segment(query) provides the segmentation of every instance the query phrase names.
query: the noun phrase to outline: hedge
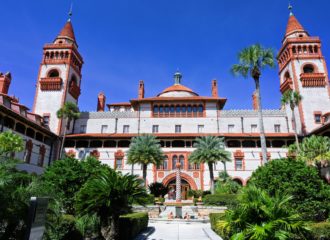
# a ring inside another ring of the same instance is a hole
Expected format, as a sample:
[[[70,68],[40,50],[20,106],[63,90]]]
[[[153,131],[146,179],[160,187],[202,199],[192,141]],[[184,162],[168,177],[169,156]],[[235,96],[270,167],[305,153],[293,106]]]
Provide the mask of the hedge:
[[[216,226],[216,225],[219,220],[223,220],[225,216],[225,213],[210,213],[209,215],[211,227],[211,229],[215,232],[220,236],[221,236],[221,232]]]
[[[144,212],[141,212],[137,213],[132,213],[120,216],[119,229],[120,240],[129,240],[133,239],[143,230],[147,228],[149,219],[148,217],[148,213]]]
[[[237,197],[237,195],[235,194],[209,194],[211,195],[207,195],[203,198],[203,202],[205,205],[222,206],[226,206],[229,208],[234,206],[238,204]]]
[[[310,239],[313,240],[330,240],[330,222],[320,222],[318,223],[314,223],[310,224],[311,231],[311,235]]]

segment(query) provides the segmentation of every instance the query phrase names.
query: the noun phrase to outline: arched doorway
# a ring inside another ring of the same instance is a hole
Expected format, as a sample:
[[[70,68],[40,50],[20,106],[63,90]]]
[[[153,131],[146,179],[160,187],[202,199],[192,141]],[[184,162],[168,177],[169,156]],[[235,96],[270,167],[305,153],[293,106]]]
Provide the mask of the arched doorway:
[[[187,200],[188,196],[188,192],[191,188],[189,184],[186,180],[182,179],[181,180],[181,199],[183,200]],[[167,186],[169,190],[169,193],[168,193],[170,201],[171,200],[175,200],[176,183],[176,179],[171,180]]]
[[[182,200],[186,200],[188,197],[188,191],[191,190],[197,190],[197,186],[193,178],[187,174],[185,173],[181,173],[181,192]],[[172,189],[175,191],[176,191],[176,173],[171,173],[173,174],[170,174],[163,179],[162,183],[170,189]],[[169,197],[170,199],[174,200],[175,198],[175,193],[172,198],[170,198],[170,190],[169,193]]]

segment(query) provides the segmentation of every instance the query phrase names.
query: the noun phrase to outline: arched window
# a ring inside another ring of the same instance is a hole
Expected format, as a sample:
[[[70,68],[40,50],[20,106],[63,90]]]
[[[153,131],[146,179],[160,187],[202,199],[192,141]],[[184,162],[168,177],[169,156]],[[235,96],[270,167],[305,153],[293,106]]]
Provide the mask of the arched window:
[[[230,148],[240,148],[241,146],[241,145],[240,141],[236,140],[230,140],[228,141],[227,142],[227,146]]]
[[[154,114],[155,113],[158,113],[159,109],[157,105],[155,105],[153,109]]]
[[[18,122],[16,124],[15,130],[20,133],[25,134],[26,128],[24,125]]]
[[[181,112],[184,113],[187,111],[186,106],[182,106],[181,108]]]
[[[55,69],[53,69],[48,72],[48,77],[51,78],[59,77],[59,71]]]
[[[170,107],[170,111],[172,114],[173,112],[174,114],[175,108],[172,104]]]
[[[284,76],[284,80],[286,80],[290,78],[290,73],[287,71]]]
[[[29,128],[27,128],[26,133],[27,136],[31,138],[34,138],[35,136],[35,131],[33,129]]]
[[[70,86],[72,86],[74,84],[78,86],[78,82],[76,77],[77,76],[73,75],[72,74],[70,82]]]
[[[180,111],[180,106],[178,104],[175,109],[176,113],[179,113]]]
[[[314,66],[310,64],[308,64],[303,67],[303,72],[306,73],[314,73]]]
[[[252,147],[256,147],[256,142],[255,141],[247,140],[242,142],[242,146],[245,147],[249,148]]]
[[[189,105],[188,104],[187,111],[189,113],[193,112],[192,111],[192,107]]]
[[[307,48],[309,49],[309,53],[312,54],[313,52],[313,48],[314,47],[310,46]]]
[[[130,141],[126,140],[120,140],[118,143],[118,147],[121,147],[128,148],[130,144]]]
[[[163,106],[160,106],[159,109],[159,113],[163,113],[164,109]]]
[[[184,164],[184,156],[182,155],[179,156],[179,160],[181,167],[181,169],[184,169],[185,165]]]
[[[49,52],[46,52],[45,57],[45,59],[49,59],[50,55]]]
[[[166,155],[164,160],[163,163],[163,169],[166,170],[168,169],[168,156]]]
[[[203,105],[199,105],[198,108],[198,112],[202,113],[203,111]]]
[[[115,148],[117,144],[116,145],[116,141],[110,140],[106,141],[105,141],[103,145],[104,147],[111,148]]]
[[[314,53],[318,53],[318,46],[314,46]]]
[[[281,147],[285,146],[285,142],[281,140],[275,140],[273,141],[272,142],[272,147],[277,148],[283,148]]]
[[[33,146],[32,140],[28,140],[26,143],[24,155],[24,160],[26,163],[30,163],[31,159],[32,152]]]
[[[292,51],[295,55],[296,52],[296,46],[293,46]]]
[[[175,154],[172,158],[172,169],[176,169],[176,164],[178,159],[176,155]]]
[[[46,150],[45,146],[43,145],[41,146],[40,146],[39,150],[38,165],[39,166],[43,167],[42,166],[44,165],[44,161]]]
[[[194,113],[198,112],[197,111],[197,106],[194,105],[193,108],[192,108]]]
[[[90,141],[90,147],[93,148],[101,148],[102,146],[102,141],[94,140],[92,141]]]
[[[165,113],[168,113],[169,111],[169,106],[165,106]]]

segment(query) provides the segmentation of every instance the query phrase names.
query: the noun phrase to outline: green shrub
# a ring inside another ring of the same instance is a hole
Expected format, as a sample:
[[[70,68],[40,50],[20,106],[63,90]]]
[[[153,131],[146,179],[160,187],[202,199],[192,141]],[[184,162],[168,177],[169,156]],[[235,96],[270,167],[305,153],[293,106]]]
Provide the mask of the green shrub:
[[[312,232],[310,238],[312,240],[330,240],[330,222],[320,222],[318,223],[314,223],[310,224],[310,227]]]
[[[144,205],[154,205],[155,202],[155,198],[153,194],[148,194],[147,196],[142,199],[144,200],[142,200]],[[138,204],[139,206],[139,203],[134,201],[133,204]]]
[[[154,195],[156,197],[164,197],[168,192],[168,188],[164,185],[162,183],[156,182],[155,183],[151,183],[148,187],[150,191],[150,193]]]
[[[278,159],[274,161],[271,161],[265,165],[257,169],[252,175],[251,179],[249,180],[249,184],[253,184],[262,189],[268,192],[271,196],[275,196],[277,193],[281,194],[285,193],[294,197],[291,203],[291,208],[301,214],[304,220],[319,221],[323,221],[329,217],[330,207],[330,186],[324,182],[315,168],[311,166],[307,166],[304,162],[291,159]]]
[[[233,207],[237,205],[237,195],[235,194],[209,194],[211,195],[207,195],[203,198],[203,202],[205,205],[222,206],[226,206],[229,208]]]
[[[128,240],[133,239],[143,230],[148,227],[148,222],[149,218],[148,217],[148,213],[144,212],[139,212],[141,213],[132,213],[120,216],[120,220],[119,227],[120,227],[119,231],[120,239],[123,240]]]
[[[220,220],[224,220],[225,216],[225,213],[210,213],[209,215],[211,227],[214,232],[215,232],[220,236],[221,236],[221,232],[219,228],[216,226],[218,221]]]

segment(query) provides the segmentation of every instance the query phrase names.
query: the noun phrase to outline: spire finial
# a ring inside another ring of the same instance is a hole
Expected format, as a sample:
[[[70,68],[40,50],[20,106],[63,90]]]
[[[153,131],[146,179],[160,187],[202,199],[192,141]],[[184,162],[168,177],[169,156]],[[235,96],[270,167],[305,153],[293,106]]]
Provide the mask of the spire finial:
[[[174,75],[175,85],[181,84],[182,74],[180,73],[178,67]]]
[[[71,20],[72,14],[73,4],[73,0],[71,3],[70,9],[68,15],[68,22],[72,21]]]
[[[290,14],[288,15],[293,16],[294,15],[292,9],[293,9],[293,5],[292,7],[290,0],[289,2],[289,6],[288,7]]]

